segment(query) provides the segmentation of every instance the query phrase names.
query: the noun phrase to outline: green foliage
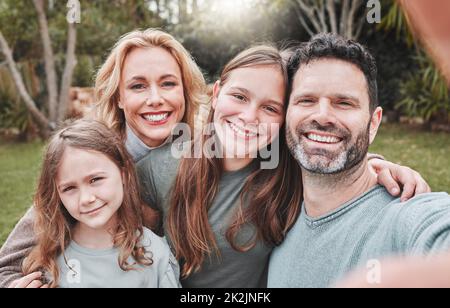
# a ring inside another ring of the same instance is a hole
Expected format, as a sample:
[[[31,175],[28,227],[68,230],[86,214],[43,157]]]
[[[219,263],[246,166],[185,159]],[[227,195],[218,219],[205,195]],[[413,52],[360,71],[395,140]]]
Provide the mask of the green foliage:
[[[383,7],[387,7],[388,9],[383,16],[381,23],[378,25],[377,29],[387,31],[395,30],[396,34],[398,40],[402,39],[406,42],[409,47],[412,47],[415,42],[414,37],[409,29],[407,17],[404,13],[398,1],[392,0],[383,0]]]
[[[389,4],[389,10],[385,17],[380,25],[380,29],[388,31],[395,30],[397,35],[397,39],[403,38],[410,48],[414,46],[416,51],[415,61],[418,65],[418,69],[409,73],[406,79],[400,82],[399,87],[401,97],[399,101],[396,105],[398,109],[403,111],[406,115],[416,117],[421,117],[428,121],[434,118],[438,117],[447,121],[450,113],[450,108],[449,89],[446,80],[437,67],[426,54],[416,41],[409,27],[408,20],[397,1],[390,0],[385,0],[385,4]]]
[[[282,43],[288,40],[302,40],[308,38],[302,28],[298,26],[298,21],[294,11],[290,10],[287,0],[268,1],[270,0],[248,1],[243,8],[232,11],[214,11],[214,0],[207,3],[195,16],[183,23],[173,25],[168,28],[170,32],[176,36],[193,55],[197,62],[204,71],[211,81],[219,75],[220,71],[227,62],[239,52],[254,44],[272,42]]]
[[[28,110],[22,102],[10,73],[5,64],[4,66],[0,66],[0,128],[7,129],[13,128],[18,130],[20,138],[24,139],[28,138],[27,134],[32,131],[33,125],[33,121],[29,114]],[[26,62],[18,63],[19,70],[21,71],[26,87],[31,95],[35,96],[39,94],[40,86],[34,71],[34,63],[30,61]],[[39,100],[41,98],[35,97]]]
[[[445,80],[429,58],[424,55],[419,55],[417,60],[421,67],[418,73],[410,74],[409,78],[400,84],[400,89],[403,99],[401,99],[397,105],[397,107],[405,112],[408,116],[421,117],[428,121],[434,116],[441,114],[450,114],[450,108],[449,91]]]

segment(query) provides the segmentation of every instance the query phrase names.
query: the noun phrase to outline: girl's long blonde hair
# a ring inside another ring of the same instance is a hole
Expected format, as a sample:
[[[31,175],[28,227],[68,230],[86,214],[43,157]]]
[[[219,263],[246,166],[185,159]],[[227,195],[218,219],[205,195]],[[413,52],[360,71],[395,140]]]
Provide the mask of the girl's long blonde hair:
[[[110,127],[114,129],[123,135],[125,130],[125,121],[124,112],[119,107],[119,102],[120,96],[119,89],[121,74],[124,62],[128,54],[135,48],[144,48],[159,47],[168,51],[174,58],[177,62],[181,70],[185,101],[186,105],[185,112],[182,122],[188,124],[193,132],[194,126],[195,116],[201,105],[207,102],[205,80],[199,68],[187,50],[174,37],[167,33],[156,29],[148,29],[143,31],[137,30],[122,36],[113,48],[105,62],[98,72],[95,84],[96,118],[104,122]]]
[[[128,260],[131,256],[138,264],[150,266],[153,262],[143,247],[139,245],[143,235],[142,206],[133,162],[126,150],[120,137],[113,131],[100,122],[93,120],[78,120],[57,132],[50,141],[46,150],[36,194],[34,198],[34,207],[36,215],[35,226],[35,233],[37,237],[37,244],[24,262],[23,267],[24,274],[41,271],[51,276],[50,287],[56,287],[59,280],[60,273],[57,262],[57,258],[64,253],[71,241],[71,231],[76,222],[64,207],[58,193],[56,179],[57,172],[66,148],[71,147],[84,150],[95,151],[108,157],[121,171],[123,175],[123,183],[125,192],[123,202],[117,213],[119,218],[117,228],[113,232],[114,246],[118,248],[120,252],[118,263],[123,271],[132,270],[134,264],[129,264]]]
[[[241,195],[241,203],[236,211],[234,219],[230,223],[225,235],[228,241],[235,250],[243,252],[250,250],[260,241],[270,246],[279,245],[299,215],[302,197],[301,180],[301,171],[297,163],[290,153],[286,144],[285,135],[285,124],[280,128],[280,158],[278,167],[274,170],[256,170],[247,179]],[[172,194],[169,212],[166,226],[177,257],[183,266],[182,271],[182,277],[186,278],[190,275],[200,270],[205,258],[219,252],[216,240],[208,218],[208,211],[218,192],[220,180],[223,173],[223,161],[218,158],[209,158],[202,154],[202,158],[185,158],[181,160]],[[231,72],[239,68],[258,67],[277,67],[285,79],[285,83],[287,88],[287,76],[284,53],[273,47],[263,45],[251,48],[239,54],[226,65],[221,75],[220,82],[221,87],[228,81]],[[246,224],[251,224],[256,228],[256,232],[251,240],[243,245],[237,244],[236,239],[238,234]],[[210,137],[204,133],[202,139],[196,141],[202,143],[201,149]],[[207,123],[213,123],[214,112],[211,108]],[[250,201],[246,207],[244,199]]]

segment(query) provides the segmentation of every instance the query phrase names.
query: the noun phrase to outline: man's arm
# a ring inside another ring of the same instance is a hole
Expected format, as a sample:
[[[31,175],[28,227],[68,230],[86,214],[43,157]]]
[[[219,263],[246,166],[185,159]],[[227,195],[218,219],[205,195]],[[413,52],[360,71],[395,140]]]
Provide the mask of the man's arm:
[[[373,273],[369,273],[368,270],[362,270],[355,272],[337,284],[336,287],[341,288],[450,288],[450,253],[444,253],[438,256],[434,256],[429,258],[415,257],[387,259],[380,263],[379,274],[378,279],[373,279]]]
[[[34,231],[34,211],[32,207],[19,222],[14,229],[0,251],[0,288],[7,288],[13,281],[22,277],[22,265],[23,261],[29,254],[36,243]]]

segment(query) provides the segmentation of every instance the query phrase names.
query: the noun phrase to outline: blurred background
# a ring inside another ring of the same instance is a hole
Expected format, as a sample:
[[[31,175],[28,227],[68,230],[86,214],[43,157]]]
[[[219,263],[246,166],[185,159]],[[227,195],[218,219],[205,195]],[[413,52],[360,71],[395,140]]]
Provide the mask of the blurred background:
[[[280,46],[285,46],[297,41],[305,41],[318,32],[335,32],[357,40],[368,46],[378,61],[380,101],[385,111],[384,125],[371,151],[385,156],[388,160],[411,167],[423,175],[435,191],[450,191],[450,101],[448,84],[412,30],[399,3],[393,0],[370,1],[356,0],[100,0],[93,1],[51,0],[0,0],[0,245],[31,203],[44,143],[52,125],[68,117],[79,117],[89,111],[93,103],[92,90],[95,73],[105,59],[110,49],[120,36],[134,29],[156,27],[171,33],[190,51],[209,82],[214,82],[223,65],[240,51],[255,43],[274,42]],[[69,10],[80,5],[79,23],[69,24],[66,19]],[[15,72],[11,69],[10,62],[14,61]]]

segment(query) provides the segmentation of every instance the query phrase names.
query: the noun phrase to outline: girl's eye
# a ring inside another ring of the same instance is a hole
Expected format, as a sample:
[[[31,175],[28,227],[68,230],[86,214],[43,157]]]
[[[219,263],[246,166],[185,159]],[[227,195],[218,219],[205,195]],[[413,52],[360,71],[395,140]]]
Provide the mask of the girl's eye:
[[[64,188],[62,192],[64,193],[72,191],[75,187],[74,186],[70,186],[65,188]]]
[[[267,106],[263,107],[266,108],[264,109],[272,113],[278,113],[278,110],[275,108],[271,106]]]
[[[97,178],[94,178],[90,180],[90,184],[93,184],[97,182],[102,180],[104,178],[99,177],[95,177]]]
[[[246,99],[246,97],[242,95],[238,94],[233,94],[232,96],[238,100],[243,101],[247,100]]]

